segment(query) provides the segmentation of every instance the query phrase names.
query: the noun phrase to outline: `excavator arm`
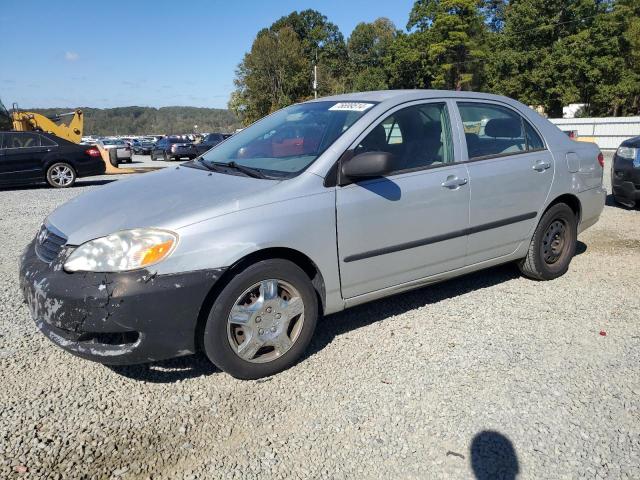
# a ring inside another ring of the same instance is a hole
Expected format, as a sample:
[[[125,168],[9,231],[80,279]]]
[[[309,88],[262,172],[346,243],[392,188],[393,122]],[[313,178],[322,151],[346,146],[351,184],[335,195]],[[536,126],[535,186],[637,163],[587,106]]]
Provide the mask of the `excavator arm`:
[[[72,142],[76,143],[80,143],[83,131],[83,114],[82,110],[77,110],[48,117],[34,112],[26,112],[19,110],[14,103],[11,116],[14,131],[40,131],[47,132]],[[70,117],[68,124],[62,121]]]

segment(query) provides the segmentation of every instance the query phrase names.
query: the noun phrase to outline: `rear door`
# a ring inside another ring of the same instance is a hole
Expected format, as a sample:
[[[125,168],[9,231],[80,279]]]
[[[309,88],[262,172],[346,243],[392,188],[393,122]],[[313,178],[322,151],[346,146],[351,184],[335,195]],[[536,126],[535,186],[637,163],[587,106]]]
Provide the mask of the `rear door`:
[[[345,155],[355,155],[369,151],[386,151],[395,154],[396,168],[388,175],[338,186],[336,194],[337,227],[342,293],[344,298],[350,298],[407,283],[463,266],[466,249],[466,230],[468,226],[469,200],[468,174],[466,165],[457,162],[459,151],[453,140],[448,103],[441,102],[419,102],[393,109],[385,119],[369,128]]]
[[[546,148],[541,136],[527,120],[513,109],[503,104],[484,101],[466,101],[457,102],[460,119],[462,123],[468,156],[468,165],[470,180],[470,230],[467,259],[469,265],[511,254],[528,235],[544,205],[551,187],[554,173],[554,163],[552,155]]]

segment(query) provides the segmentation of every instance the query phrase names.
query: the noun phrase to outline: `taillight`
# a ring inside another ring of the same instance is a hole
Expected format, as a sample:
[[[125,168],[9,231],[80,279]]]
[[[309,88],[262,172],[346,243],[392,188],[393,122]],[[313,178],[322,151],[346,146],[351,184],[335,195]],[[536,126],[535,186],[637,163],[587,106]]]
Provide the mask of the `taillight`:
[[[100,157],[101,155],[99,150],[95,147],[92,147],[84,151],[86,154],[92,157]]]
[[[603,169],[605,164],[603,153],[601,152],[600,151],[597,158],[598,160],[598,162]]]

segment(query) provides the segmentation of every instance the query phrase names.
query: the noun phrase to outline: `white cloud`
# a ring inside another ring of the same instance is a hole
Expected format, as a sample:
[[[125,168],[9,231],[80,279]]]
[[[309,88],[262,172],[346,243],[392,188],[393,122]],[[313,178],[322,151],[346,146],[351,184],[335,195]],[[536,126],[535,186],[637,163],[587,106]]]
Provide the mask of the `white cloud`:
[[[70,62],[73,62],[79,59],[79,54],[75,52],[67,51],[65,54],[65,59]]]

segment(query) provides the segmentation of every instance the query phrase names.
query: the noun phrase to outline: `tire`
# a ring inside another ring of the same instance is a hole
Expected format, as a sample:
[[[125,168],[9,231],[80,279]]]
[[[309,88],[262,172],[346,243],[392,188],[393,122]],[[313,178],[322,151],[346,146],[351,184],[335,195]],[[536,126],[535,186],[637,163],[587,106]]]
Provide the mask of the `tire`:
[[[76,180],[77,175],[73,167],[69,164],[65,162],[58,162],[49,166],[46,173],[46,180],[49,185],[55,188],[65,188],[73,186]]]
[[[234,276],[222,290],[215,301],[208,316],[202,338],[204,350],[209,360],[222,370],[239,379],[256,379],[272,375],[291,367],[298,361],[306,349],[313,335],[317,321],[318,309],[316,293],[306,273],[292,262],[280,259],[270,259],[253,264]],[[238,309],[233,317],[243,319],[241,324],[230,321],[232,309]],[[267,288],[277,282],[278,288]]]
[[[521,272],[527,277],[538,280],[551,280],[559,277],[566,273],[576,250],[577,234],[577,219],[572,209],[564,203],[557,203],[549,208],[543,215],[535,231],[526,257],[518,263]]]

